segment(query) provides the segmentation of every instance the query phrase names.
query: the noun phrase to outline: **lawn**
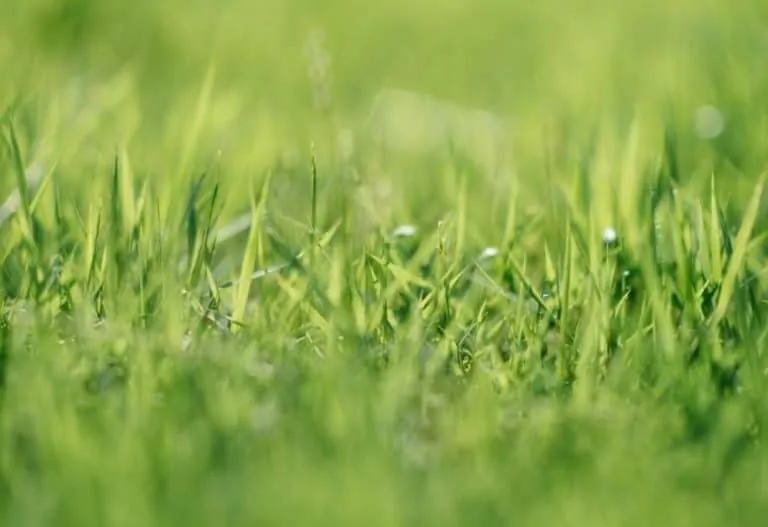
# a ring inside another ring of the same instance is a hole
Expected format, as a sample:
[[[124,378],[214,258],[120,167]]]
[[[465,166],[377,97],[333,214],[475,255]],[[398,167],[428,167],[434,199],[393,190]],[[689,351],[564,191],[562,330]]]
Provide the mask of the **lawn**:
[[[393,525],[761,526],[768,514],[768,245],[768,198],[763,190],[768,160],[768,4],[759,0],[643,0],[577,2],[562,0],[389,0],[379,5],[350,0],[94,1],[27,0],[0,2],[0,526]]]

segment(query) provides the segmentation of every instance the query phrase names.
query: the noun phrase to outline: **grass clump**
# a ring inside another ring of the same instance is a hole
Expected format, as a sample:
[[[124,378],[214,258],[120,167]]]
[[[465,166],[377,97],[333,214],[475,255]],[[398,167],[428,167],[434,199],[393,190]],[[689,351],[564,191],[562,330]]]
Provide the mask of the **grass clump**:
[[[371,79],[348,59],[322,112],[296,117],[289,108],[295,93],[274,87],[273,109],[250,112],[255,128],[236,119],[250,84],[235,82],[231,62],[239,57],[223,31],[215,69],[201,59],[184,23],[160,38],[148,23],[145,43],[157,43],[158,56],[134,55],[126,70],[108,72],[122,60],[102,56],[94,42],[111,43],[117,57],[124,53],[107,30],[123,12],[115,3],[62,15],[37,2],[18,20],[23,27],[58,27],[68,46],[52,48],[39,32],[8,31],[8,40],[29,45],[16,56],[0,54],[17,77],[0,121],[0,219],[0,520],[9,525],[327,524],[422,525],[508,524],[641,525],[760,525],[766,511],[766,282],[762,120],[746,118],[741,96],[758,112],[765,108],[759,72],[748,75],[715,52],[670,79],[664,107],[652,90],[603,73],[620,86],[607,101],[586,92],[551,95],[564,109],[548,116],[535,104],[538,80],[522,86],[519,112],[529,118],[502,171],[493,175],[454,152],[432,158],[411,158],[384,150],[355,128],[355,78]],[[747,47],[758,8],[717,8],[731,17],[719,24],[703,9],[681,0],[667,13],[708,45]],[[720,102],[690,127],[678,119],[700,100],[675,85],[720,66],[715,89]],[[491,32],[502,15],[546,28],[569,7],[512,9],[487,1],[479,11]],[[106,80],[89,87],[92,98],[82,109],[59,83],[85,70]],[[156,79],[178,43],[189,43],[190,62],[204,72],[201,90],[182,66]],[[685,47],[671,47],[666,60],[625,43],[624,52],[664,72],[668,61],[687,65]],[[600,39],[623,42],[608,27],[573,52],[611,66]],[[335,21],[348,6],[338,1],[318,15],[335,35],[361,35]],[[266,6],[264,14],[280,25],[316,8]],[[371,34],[381,40],[397,16],[381,7],[369,19]],[[426,29],[438,6],[406,9],[408,23]],[[171,20],[163,8],[144,7],[125,23]],[[294,157],[270,148],[295,127],[300,147]],[[620,22],[643,11],[631,2],[605,19]],[[445,94],[493,93],[445,80]],[[199,28],[212,15],[206,6],[196,6],[188,24]],[[563,46],[535,51],[542,65],[566,52]],[[244,37],[235,17],[222,15],[219,24]],[[446,28],[436,22],[429,38],[444,45]],[[743,40],[736,39],[727,21],[744,20]],[[482,48],[479,25],[467,28],[470,42]],[[93,28],[86,40],[71,39],[79,24]],[[466,10],[459,1],[446,15],[462,19]],[[697,122],[722,111],[715,128]],[[258,68],[272,64],[263,46]],[[284,87],[301,85],[284,71]],[[544,48],[540,37],[521,35]],[[552,65],[552,80],[565,71]]]

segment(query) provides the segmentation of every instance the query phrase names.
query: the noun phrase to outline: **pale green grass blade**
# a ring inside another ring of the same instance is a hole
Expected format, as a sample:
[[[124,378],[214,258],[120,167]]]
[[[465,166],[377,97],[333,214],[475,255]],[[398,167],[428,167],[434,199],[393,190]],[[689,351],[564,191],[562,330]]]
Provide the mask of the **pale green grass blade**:
[[[12,160],[14,174],[16,179],[16,191],[18,194],[17,204],[21,214],[23,228],[27,235],[31,235],[31,231],[33,220],[30,208],[31,199],[29,185],[22,152],[19,143],[13,119],[11,119],[8,128],[8,136],[5,138],[7,147]],[[6,219],[9,213],[5,213]]]
[[[733,244],[733,254],[728,261],[727,266],[720,289],[715,310],[710,321],[711,327],[716,327],[726,315],[729,305],[734,294],[738,277],[742,270],[754,224],[758,216],[766,174],[764,173],[760,177],[751,199],[745,211],[740,228]]]
[[[722,255],[723,242],[721,238],[722,228],[720,222],[719,205],[717,200],[714,177],[714,173],[710,179],[710,210],[709,241],[712,276],[712,280],[716,283],[721,283],[723,278],[724,270]]]
[[[252,218],[249,237],[244,251],[239,281],[235,288],[232,318],[239,322],[243,321],[247,308],[252,282],[252,277],[258,261],[262,237],[262,222],[268,198],[271,178],[270,172],[262,186],[260,198],[257,203],[253,198],[252,207]]]
[[[208,117],[216,74],[216,69],[212,63],[206,73],[203,82],[192,117],[192,121],[188,126],[188,132],[185,137],[182,147],[181,156],[178,163],[175,181],[182,181],[187,174],[189,170],[194,150],[198,142],[204,127],[206,118]]]

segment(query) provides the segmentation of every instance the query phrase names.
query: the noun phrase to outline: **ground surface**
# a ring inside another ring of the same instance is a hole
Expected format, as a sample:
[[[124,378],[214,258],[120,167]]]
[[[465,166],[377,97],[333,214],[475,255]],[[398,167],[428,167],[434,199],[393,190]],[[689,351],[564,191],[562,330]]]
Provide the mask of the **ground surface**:
[[[0,523],[11,526],[294,525],[763,525],[768,509],[768,383],[764,172],[768,166],[768,5],[757,0],[583,2],[482,0],[364,2],[275,0],[97,2],[0,2],[0,201],[0,265]]]

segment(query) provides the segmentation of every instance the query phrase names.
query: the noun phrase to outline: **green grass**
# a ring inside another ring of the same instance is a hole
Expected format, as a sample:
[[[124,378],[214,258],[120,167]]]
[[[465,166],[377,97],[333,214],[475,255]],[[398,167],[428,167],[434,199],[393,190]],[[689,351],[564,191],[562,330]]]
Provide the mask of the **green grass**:
[[[768,12],[760,0],[596,2],[469,0],[382,3],[285,1],[151,2],[28,1],[0,4],[0,524],[12,526],[294,525],[762,525],[768,509],[768,306],[764,181],[768,163]],[[492,175],[465,150],[413,156],[384,151],[371,138],[364,121],[378,91],[386,87],[420,91],[464,107],[490,108],[511,131],[501,172]],[[696,134],[697,110],[710,104],[725,118],[723,132],[709,139]]]

